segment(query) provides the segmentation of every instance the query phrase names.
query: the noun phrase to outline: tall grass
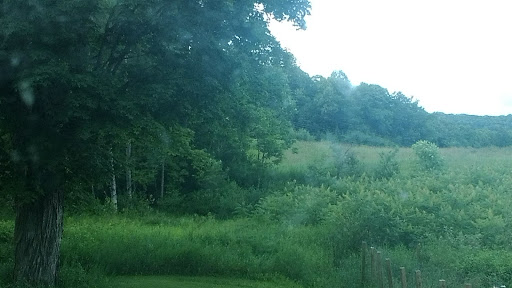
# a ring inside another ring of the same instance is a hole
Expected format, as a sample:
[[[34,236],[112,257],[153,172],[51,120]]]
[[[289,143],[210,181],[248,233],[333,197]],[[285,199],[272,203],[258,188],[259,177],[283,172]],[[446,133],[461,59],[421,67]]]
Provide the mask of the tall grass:
[[[301,286],[296,283],[282,279],[278,279],[270,281],[262,281],[242,279],[232,278],[204,277],[176,276],[118,276],[110,279],[111,286],[117,288],[137,288],[141,287],[162,288],[176,287],[183,288],[238,288],[242,287],[249,288],[300,288]]]
[[[393,148],[364,146],[358,146],[341,143],[335,143],[327,141],[316,142],[298,141],[293,146],[293,147],[284,153],[283,161],[276,168],[277,173],[281,173],[291,175],[299,178],[304,175],[307,175],[311,167],[323,167],[326,172],[335,170],[334,164],[347,155],[351,153],[356,156],[362,167],[362,172],[371,176],[381,160],[378,154],[392,150]],[[510,173],[510,166],[512,162],[512,147],[499,148],[495,147],[477,148],[468,148],[457,147],[453,148],[446,148],[440,149],[440,153],[446,161],[446,171],[461,173],[477,173],[480,171],[496,173]],[[411,148],[402,148],[398,150],[396,157],[400,166],[400,171],[404,174],[404,178],[409,178],[416,175],[419,167],[417,158]]]
[[[167,216],[154,215],[140,219],[119,216],[108,219],[89,217],[68,218],[65,225],[66,229],[63,244],[63,261],[73,263],[79,263],[87,269],[98,268],[111,275],[177,275],[206,276],[215,275],[253,279],[271,278],[279,275],[295,280],[308,286],[313,286],[317,283],[331,280],[331,260],[324,247],[319,227],[299,227],[283,226],[276,223],[264,223],[247,219],[242,219],[219,221],[211,218],[191,217],[174,218]]]

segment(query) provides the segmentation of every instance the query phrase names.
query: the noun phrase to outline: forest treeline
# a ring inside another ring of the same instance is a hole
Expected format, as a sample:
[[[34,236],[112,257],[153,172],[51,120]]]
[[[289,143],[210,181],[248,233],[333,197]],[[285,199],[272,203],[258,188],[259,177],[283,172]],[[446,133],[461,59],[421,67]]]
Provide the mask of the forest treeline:
[[[18,250],[28,249],[26,255],[45,255],[50,250],[52,259],[34,260],[17,252],[15,278],[46,283],[54,282],[56,273],[42,269],[54,269],[58,258],[62,228],[62,199],[67,199],[67,210],[81,209],[100,199],[117,208],[118,202],[128,208],[140,199],[170,211],[205,214],[214,211],[234,211],[236,203],[259,200],[258,188],[264,187],[269,167],[280,160],[285,150],[297,139],[320,139],[328,137],[344,142],[373,145],[408,146],[421,139],[432,141],[440,146],[506,146],[512,144],[512,117],[482,117],[458,115],[429,114],[414,100],[399,92],[389,93],[385,88],[372,84],[352,85],[343,71],[334,72],[330,77],[310,76],[298,67],[292,55],[284,50],[268,30],[267,17],[291,21],[299,28],[305,28],[304,16],[309,13],[309,1],[249,1],[174,1],[90,0],[86,1],[1,1],[0,7],[0,104],[0,192],[17,211],[16,233]],[[39,233],[40,227],[51,227],[52,233],[44,233],[48,238],[35,246],[26,236]],[[37,225],[26,219],[44,221]]]
[[[421,139],[436,143],[439,147],[484,147],[491,146],[504,147],[512,144],[512,114],[507,116],[483,116],[444,114],[439,112],[427,113],[414,98],[407,96],[400,92],[391,93],[385,88],[375,84],[362,83],[356,86],[352,85],[346,75],[342,71],[332,72],[330,77],[315,76],[310,78],[303,74],[302,85],[294,97],[295,111],[292,120],[294,129],[306,131],[316,139],[330,137],[343,142],[376,146],[409,146]]]

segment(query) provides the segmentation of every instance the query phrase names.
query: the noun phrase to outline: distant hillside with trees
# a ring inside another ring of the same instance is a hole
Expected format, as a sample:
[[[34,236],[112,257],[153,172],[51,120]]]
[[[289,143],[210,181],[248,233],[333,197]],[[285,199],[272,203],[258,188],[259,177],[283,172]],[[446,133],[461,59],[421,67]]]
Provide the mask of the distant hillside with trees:
[[[495,146],[502,147],[512,145],[512,115],[504,116],[490,116],[456,115],[440,113],[428,113],[419,105],[418,101],[399,92],[390,93],[387,89],[375,84],[362,83],[356,86],[352,85],[346,75],[342,71],[337,71],[327,78],[316,76],[309,79],[304,75],[300,86],[296,88],[300,91],[294,100],[295,108],[292,120],[295,129],[299,131],[306,131],[315,138],[333,137],[342,142],[380,146],[398,145],[403,146],[409,146],[419,140],[424,139],[435,143],[441,147],[461,146],[466,147],[478,147]]]

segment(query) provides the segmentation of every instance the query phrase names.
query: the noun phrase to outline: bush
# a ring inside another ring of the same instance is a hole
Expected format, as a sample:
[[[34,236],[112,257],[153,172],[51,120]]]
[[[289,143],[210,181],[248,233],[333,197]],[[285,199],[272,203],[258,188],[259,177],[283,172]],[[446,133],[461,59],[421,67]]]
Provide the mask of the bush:
[[[393,246],[404,243],[408,244],[414,236],[404,228],[406,224],[402,219],[402,208],[397,202],[395,198],[381,191],[375,191],[363,190],[356,193],[348,193],[341,198],[335,205],[330,205],[326,213],[326,226],[329,230],[329,237],[332,245],[335,261],[340,261],[347,255],[356,251],[359,249],[362,241],[367,241],[384,245]]]
[[[400,168],[397,160],[396,156],[399,150],[396,148],[388,152],[380,152],[379,154],[380,160],[377,167],[375,171],[375,177],[378,179],[388,179],[399,173]]]
[[[258,204],[255,214],[270,219],[294,225],[310,225],[320,223],[325,217],[326,209],[331,205],[335,204],[338,197],[336,193],[330,189],[325,187],[315,187],[299,185],[293,182],[288,184],[284,191],[276,192],[264,198]]]
[[[300,141],[314,141],[315,139],[316,138],[312,135],[311,135],[309,131],[303,128],[298,128],[300,129],[294,130],[291,133],[292,138],[293,138]]]
[[[444,165],[444,160],[440,154],[438,146],[436,144],[423,140],[421,140],[412,145],[413,150],[419,159],[420,166],[424,169],[431,171],[436,170],[440,170]]]
[[[335,175],[337,178],[352,177],[358,177],[363,174],[364,168],[362,164],[358,158],[355,152],[350,149],[352,148],[344,149],[338,145],[331,145],[331,150],[333,155],[334,161]]]

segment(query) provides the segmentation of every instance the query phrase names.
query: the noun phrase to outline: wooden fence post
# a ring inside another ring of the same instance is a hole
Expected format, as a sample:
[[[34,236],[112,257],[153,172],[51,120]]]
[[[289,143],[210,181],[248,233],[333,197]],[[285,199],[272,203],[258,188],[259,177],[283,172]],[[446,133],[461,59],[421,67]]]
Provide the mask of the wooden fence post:
[[[416,270],[416,288],[422,288],[421,270],[420,272],[420,270]],[[467,286],[466,288],[468,288]]]
[[[402,288],[407,288],[406,272],[405,267],[400,267],[401,281]]]
[[[440,288],[446,288],[446,281],[444,280],[439,280]]]
[[[361,270],[361,288],[364,288],[365,283],[366,265],[366,261],[367,245],[366,241],[363,241],[362,244],[361,259],[362,257]]]
[[[385,259],[386,265],[387,274],[388,282],[388,286],[389,288],[393,288],[393,282],[392,275],[391,262],[389,258],[387,258]]]

